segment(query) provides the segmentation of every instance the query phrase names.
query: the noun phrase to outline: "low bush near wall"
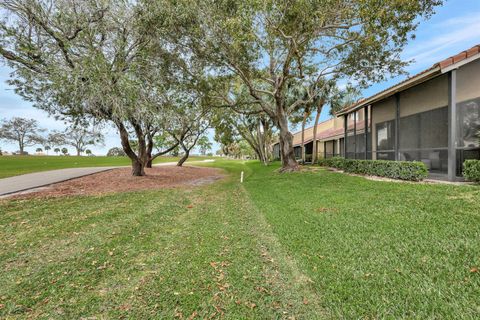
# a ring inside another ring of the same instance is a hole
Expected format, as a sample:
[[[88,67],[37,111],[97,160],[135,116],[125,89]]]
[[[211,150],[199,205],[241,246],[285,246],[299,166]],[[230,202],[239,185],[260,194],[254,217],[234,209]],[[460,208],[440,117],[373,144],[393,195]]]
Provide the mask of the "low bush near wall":
[[[343,166],[345,162],[346,159],[339,157],[333,157],[331,158],[327,158],[319,159],[317,163],[319,164],[317,165],[323,166],[330,167],[343,170]]]
[[[360,174],[371,175],[411,181],[420,181],[424,179],[428,176],[428,170],[424,163],[420,162],[400,161],[370,160],[361,160],[337,158],[321,159],[319,160],[318,164],[322,166],[326,166],[340,169],[346,172]]]
[[[480,183],[480,160],[466,160],[464,163],[463,168],[464,166],[463,174],[466,180],[475,182]]]

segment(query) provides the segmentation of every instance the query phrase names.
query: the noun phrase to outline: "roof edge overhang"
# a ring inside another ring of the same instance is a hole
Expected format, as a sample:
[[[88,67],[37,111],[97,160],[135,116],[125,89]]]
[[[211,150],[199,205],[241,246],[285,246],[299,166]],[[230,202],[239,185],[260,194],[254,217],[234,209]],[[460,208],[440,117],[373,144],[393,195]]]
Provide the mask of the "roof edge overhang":
[[[342,116],[358,110],[374,103],[385,99],[399,92],[403,91],[441,75],[449,72],[480,58],[480,53],[476,53],[459,61],[450,64],[443,67],[443,63],[441,62],[436,64],[432,67],[402,82],[376,94],[362,101],[353,107],[337,112],[335,116]]]
[[[371,104],[385,99],[397,93],[405,90],[427,81],[442,74],[441,70],[442,69],[438,66],[423,73],[413,77],[405,81],[377,94],[370,97],[363,101],[355,107],[341,111],[340,111],[335,115],[339,116],[344,115],[358,110]]]

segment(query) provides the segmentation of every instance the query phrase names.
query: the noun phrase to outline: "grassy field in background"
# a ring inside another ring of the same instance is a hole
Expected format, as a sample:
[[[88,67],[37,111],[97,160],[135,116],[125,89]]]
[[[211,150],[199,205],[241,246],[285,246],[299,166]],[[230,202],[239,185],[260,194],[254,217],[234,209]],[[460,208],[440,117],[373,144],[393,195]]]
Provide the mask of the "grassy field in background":
[[[25,318],[189,318],[290,318],[302,319],[333,318],[474,318],[479,314],[480,262],[480,187],[381,182],[322,170],[287,174],[276,173],[277,165],[265,167],[256,162],[219,160],[201,165],[221,167],[231,174],[229,179],[201,187],[43,200],[0,201],[0,317]],[[240,171],[245,171],[245,183],[239,184]]]
[[[0,156],[0,178],[35,172],[67,168],[84,167],[109,166],[127,166],[131,164],[129,157],[115,157],[97,156],[93,157],[81,156]],[[179,157],[159,157],[153,162],[156,163],[178,161]],[[188,161],[191,161],[207,159],[209,157],[191,156]]]

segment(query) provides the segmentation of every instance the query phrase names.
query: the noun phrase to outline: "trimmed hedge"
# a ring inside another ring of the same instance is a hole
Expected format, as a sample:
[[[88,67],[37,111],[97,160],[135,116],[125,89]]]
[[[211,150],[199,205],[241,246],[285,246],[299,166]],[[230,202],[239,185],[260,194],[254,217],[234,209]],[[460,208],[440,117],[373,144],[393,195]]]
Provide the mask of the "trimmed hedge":
[[[464,167],[463,174],[466,180],[475,182],[480,183],[480,160],[465,160],[463,167]]]
[[[346,159],[338,157],[323,159],[318,160],[318,165],[331,167],[339,169],[349,173],[353,173],[391,178],[412,181],[420,181],[424,179],[428,176],[428,171],[426,166],[423,162],[375,160],[368,160]]]

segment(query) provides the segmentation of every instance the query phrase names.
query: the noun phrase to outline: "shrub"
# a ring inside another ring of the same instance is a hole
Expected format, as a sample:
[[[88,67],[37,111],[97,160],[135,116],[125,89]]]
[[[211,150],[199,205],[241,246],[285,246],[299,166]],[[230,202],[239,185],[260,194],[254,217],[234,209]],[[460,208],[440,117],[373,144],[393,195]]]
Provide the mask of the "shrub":
[[[376,160],[365,160],[347,159],[336,157],[334,158],[324,159],[320,159],[318,163],[322,166],[326,166],[340,169],[346,172],[366,175],[370,175],[412,181],[420,181],[428,176],[428,170],[424,163],[420,162]]]
[[[466,160],[463,165],[463,174],[466,180],[475,182],[479,183],[480,181],[480,160]]]
[[[107,156],[111,157],[115,157],[126,156],[126,154],[122,148],[115,147],[110,149],[109,149],[107,153]]]
[[[318,159],[318,163],[320,166],[324,166],[331,167],[343,170],[343,166],[346,159],[339,157],[335,157],[331,158]]]

